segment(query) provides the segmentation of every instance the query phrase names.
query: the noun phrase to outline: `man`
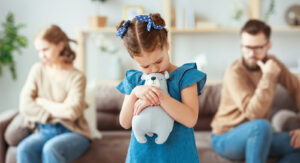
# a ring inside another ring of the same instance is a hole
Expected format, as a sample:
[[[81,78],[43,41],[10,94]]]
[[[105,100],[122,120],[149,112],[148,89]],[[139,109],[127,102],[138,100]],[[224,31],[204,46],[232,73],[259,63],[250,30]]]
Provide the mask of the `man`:
[[[225,72],[220,105],[211,125],[213,129],[212,140],[213,149],[222,156],[232,160],[246,160],[247,163],[265,163],[268,157],[282,157],[281,162],[300,162],[300,149],[294,148],[291,144],[292,139],[288,132],[277,133],[273,133],[270,122],[266,120],[272,103],[276,85],[280,84],[287,89],[297,104],[300,109],[300,80],[294,75],[274,56],[267,54],[272,45],[270,41],[271,32],[271,28],[263,22],[258,20],[249,20],[241,30],[241,40],[242,58],[234,62]]]

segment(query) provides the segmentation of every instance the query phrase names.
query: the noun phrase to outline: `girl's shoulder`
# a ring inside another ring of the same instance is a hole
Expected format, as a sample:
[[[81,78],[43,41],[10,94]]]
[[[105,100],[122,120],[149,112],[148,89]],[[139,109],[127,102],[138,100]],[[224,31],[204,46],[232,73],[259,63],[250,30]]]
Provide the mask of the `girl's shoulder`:
[[[137,70],[131,69],[126,71],[125,77],[117,87],[117,88],[121,93],[126,94],[130,94],[133,88],[138,85],[143,85],[144,83],[144,82],[141,78],[143,72]]]
[[[171,80],[179,86],[180,91],[185,88],[189,86],[197,83],[198,89],[198,93],[200,96],[201,92],[201,91],[204,86],[205,85],[207,76],[206,75],[204,72],[198,70],[197,67],[196,63],[187,63],[183,65],[174,70],[170,75],[170,80]]]

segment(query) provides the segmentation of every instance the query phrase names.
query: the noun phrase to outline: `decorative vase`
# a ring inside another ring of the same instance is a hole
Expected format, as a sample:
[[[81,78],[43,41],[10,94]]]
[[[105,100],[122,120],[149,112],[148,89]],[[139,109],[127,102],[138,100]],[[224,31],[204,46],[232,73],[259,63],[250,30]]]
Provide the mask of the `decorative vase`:
[[[285,15],[285,19],[288,25],[297,26],[299,26],[300,24],[300,5],[294,5],[290,7],[289,7],[286,12]]]
[[[105,27],[107,22],[107,17],[105,16],[90,16],[89,19],[90,27],[93,28]]]

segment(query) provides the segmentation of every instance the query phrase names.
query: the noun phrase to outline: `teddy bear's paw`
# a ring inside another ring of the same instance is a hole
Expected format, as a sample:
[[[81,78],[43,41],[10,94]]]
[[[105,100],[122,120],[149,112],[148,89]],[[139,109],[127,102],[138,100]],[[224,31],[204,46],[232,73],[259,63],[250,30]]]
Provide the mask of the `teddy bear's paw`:
[[[158,136],[155,140],[156,144],[162,144],[167,140],[165,139],[160,139]]]
[[[147,141],[148,140],[144,137],[139,137],[141,138],[136,138],[139,143],[146,143]]]
[[[146,134],[150,137],[153,137],[154,134],[150,132]]]

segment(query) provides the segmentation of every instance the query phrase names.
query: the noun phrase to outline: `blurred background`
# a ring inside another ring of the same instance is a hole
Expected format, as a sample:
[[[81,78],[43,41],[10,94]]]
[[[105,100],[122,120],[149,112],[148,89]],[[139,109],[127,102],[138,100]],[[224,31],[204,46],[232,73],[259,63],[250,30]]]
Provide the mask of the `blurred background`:
[[[250,18],[257,18],[265,21],[272,26],[273,32],[271,39],[273,46],[270,53],[275,55],[295,73],[299,74],[300,70],[300,20],[300,0],[291,0],[285,1],[277,0],[188,0],[74,0],[0,0],[0,7],[0,66],[1,70],[0,83],[0,112],[10,109],[17,109],[19,104],[19,94],[32,65],[39,60],[38,56],[33,44],[35,34],[42,28],[50,24],[57,24],[66,32],[69,37],[77,40],[79,44],[72,47],[77,51],[77,57],[76,66],[87,74],[88,83],[99,82],[116,83],[122,79],[126,70],[130,68],[138,68],[132,61],[119,38],[115,36],[116,31],[115,26],[119,24],[122,19],[130,19],[137,14],[160,13],[166,21],[171,45],[170,55],[173,63],[179,66],[187,62],[196,62],[201,70],[208,74],[208,81],[222,81],[225,69],[235,60],[241,57],[239,37],[239,28]],[[11,45],[13,41],[17,42],[18,47]]]

